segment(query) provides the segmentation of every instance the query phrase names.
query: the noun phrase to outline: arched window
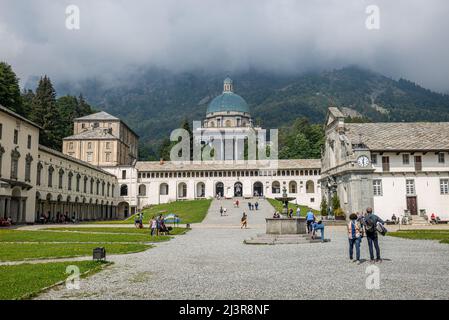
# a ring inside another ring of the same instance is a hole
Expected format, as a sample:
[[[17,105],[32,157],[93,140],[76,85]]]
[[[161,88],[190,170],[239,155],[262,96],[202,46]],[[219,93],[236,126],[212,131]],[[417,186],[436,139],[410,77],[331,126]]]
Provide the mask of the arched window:
[[[68,177],[68,189],[69,191],[72,190],[72,183],[73,173],[71,172],[69,172]]]
[[[61,189],[63,188],[63,180],[64,170],[61,168],[59,171],[59,175],[58,188]]]
[[[142,185],[139,185],[139,196],[146,196],[146,186],[144,184],[140,184]]]
[[[128,186],[126,185],[122,185],[120,188],[120,196],[127,196],[128,194]]]
[[[54,169],[51,165],[48,169],[48,187],[52,187],[52,182]]]
[[[33,158],[29,153],[26,155],[25,172],[25,181],[27,182],[31,182],[31,164],[33,160]]]
[[[308,180],[306,183],[306,193],[313,193],[315,192],[315,188],[314,183],[312,180]]]
[[[162,195],[168,195],[169,193],[169,188],[168,184],[164,183],[163,182],[160,186],[159,191],[161,196]]]
[[[272,184],[272,193],[275,194],[279,194],[280,192],[280,183],[278,181],[274,181]]]
[[[80,190],[80,183],[81,175],[78,173],[76,176],[76,192],[79,192]]]
[[[38,162],[37,167],[37,174],[36,179],[36,183],[39,187],[41,184],[41,174],[43,167],[42,163],[40,162]]]
[[[10,175],[11,179],[17,179],[18,177],[18,164],[20,156],[20,154],[17,150],[17,146],[11,153],[11,173]]]
[[[291,181],[289,184],[289,193],[293,193],[293,194],[297,193],[297,183],[295,181]]]

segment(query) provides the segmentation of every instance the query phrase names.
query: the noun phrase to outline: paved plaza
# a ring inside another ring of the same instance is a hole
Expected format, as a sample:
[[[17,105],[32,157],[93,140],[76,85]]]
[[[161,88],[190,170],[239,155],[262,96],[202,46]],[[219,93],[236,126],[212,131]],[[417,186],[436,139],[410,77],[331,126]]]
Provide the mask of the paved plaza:
[[[37,299],[371,299],[449,299],[449,245],[434,241],[408,240],[390,237],[380,237],[380,243],[384,262],[377,265],[380,271],[380,288],[372,290],[366,288],[366,268],[372,264],[365,262],[357,266],[348,260],[346,231],[344,227],[327,227],[325,236],[333,241],[326,243],[291,245],[245,245],[242,241],[265,231],[265,217],[271,217],[274,210],[267,201],[261,199],[259,211],[248,211],[247,201],[243,200],[239,208],[234,208],[232,200],[214,200],[208,214],[203,223],[194,225],[191,231],[168,242],[158,243],[154,248],[144,252],[110,257],[114,264],[103,271],[82,280],[80,290],[68,290],[64,287],[59,287],[40,295]],[[248,212],[248,229],[242,231],[239,226],[242,210]],[[367,258],[367,244],[364,238],[362,245],[362,258]],[[228,216],[221,217],[219,211],[221,204],[228,209]]]

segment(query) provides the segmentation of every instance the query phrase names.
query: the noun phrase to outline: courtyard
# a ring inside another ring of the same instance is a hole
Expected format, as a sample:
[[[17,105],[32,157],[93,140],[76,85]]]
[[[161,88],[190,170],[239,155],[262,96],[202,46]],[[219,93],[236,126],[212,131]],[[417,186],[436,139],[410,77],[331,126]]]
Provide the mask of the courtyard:
[[[244,240],[265,231],[265,217],[272,216],[274,209],[266,200],[260,200],[260,211],[248,211],[247,200],[242,201],[240,208],[234,208],[232,200],[214,200],[203,223],[194,224],[191,231],[165,242],[159,242],[150,250],[124,255],[114,255],[107,259],[114,263],[100,272],[81,280],[80,290],[68,290],[63,285],[39,295],[36,299],[449,299],[449,293],[449,245],[429,240],[412,240],[389,236],[379,238],[384,262],[375,265],[380,269],[380,289],[367,289],[365,284],[368,276],[366,270],[371,264],[366,261],[359,266],[349,262],[347,255],[347,238],[345,227],[326,227],[326,237],[331,239],[330,243],[318,244],[263,246],[243,245]],[[248,229],[240,229],[239,223],[243,209],[248,213]],[[362,243],[362,258],[366,259],[368,251],[365,239]],[[220,205],[227,208],[227,216],[221,217],[219,211]]]

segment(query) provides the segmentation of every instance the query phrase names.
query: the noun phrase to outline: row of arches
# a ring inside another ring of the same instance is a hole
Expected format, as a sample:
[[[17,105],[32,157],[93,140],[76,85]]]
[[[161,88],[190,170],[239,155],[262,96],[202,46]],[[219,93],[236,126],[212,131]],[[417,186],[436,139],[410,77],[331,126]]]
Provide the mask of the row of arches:
[[[36,211],[35,220],[39,222],[44,215],[48,221],[58,222],[60,215],[66,215],[69,219],[78,221],[95,220],[105,220],[117,218],[117,213],[116,206],[113,201],[106,201],[97,199],[68,195],[65,197],[60,194],[56,196],[50,193],[42,195],[38,192],[36,192]]]
[[[202,198],[206,196],[206,186],[204,182],[197,182],[195,189],[195,198]],[[253,195],[260,196],[264,195],[264,186],[262,182],[258,181],[252,184],[252,189]],[[184,181],[177,184],[177,198],[187,198],[187,185]],[[234,197],[239,197],[243,196],[243,183],[239,181],[234,183],[233,190]],[[215,183],[214,195],[224,196],[225,192],[224,183],[222,182]],[[278,194],[282,193],[281,183],[278,181],[273,181],[271,184],[271,194]],[[293,194],[297,194],[299,190],[297,181],[290,181],[288,184],[288,193]],[[315,182],[309,179],[305,184],[305,193],[311,194],[315,192]],[[169,194],[169,186],[166,182],[159,185],[159,196],[165,196]],[[138,196],[142,197],[147,196],[147,186],[141,183],[138,187]],[[128,196],[128,185],[125,184],[120,187],[120,196]]]

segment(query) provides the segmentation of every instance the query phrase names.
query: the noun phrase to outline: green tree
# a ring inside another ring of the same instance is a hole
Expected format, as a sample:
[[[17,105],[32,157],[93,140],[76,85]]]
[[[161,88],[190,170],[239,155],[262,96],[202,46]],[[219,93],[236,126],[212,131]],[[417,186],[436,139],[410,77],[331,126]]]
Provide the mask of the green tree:
[[[9,109],[25,117],[25,115],[22,104],[22,100],[20,91],[19,80],[9,64],[4,62],[0,62],[0,104]]]
[[[61,120],[61,115],[58,108],[56,100],[56,93],[49,77],[45,76],[40,79],[32,104],[32,109],[29,116],[30,119],[42,127],[40,135],[40,143],[48,147],[55,148],[60,150],[62,145],[61,137],[63,136],[63,131]]]
[[[325,197],[323,197],[320,205],[320,212],[322,217],[324,217],[328,215],[328,206],[327,201]]]

